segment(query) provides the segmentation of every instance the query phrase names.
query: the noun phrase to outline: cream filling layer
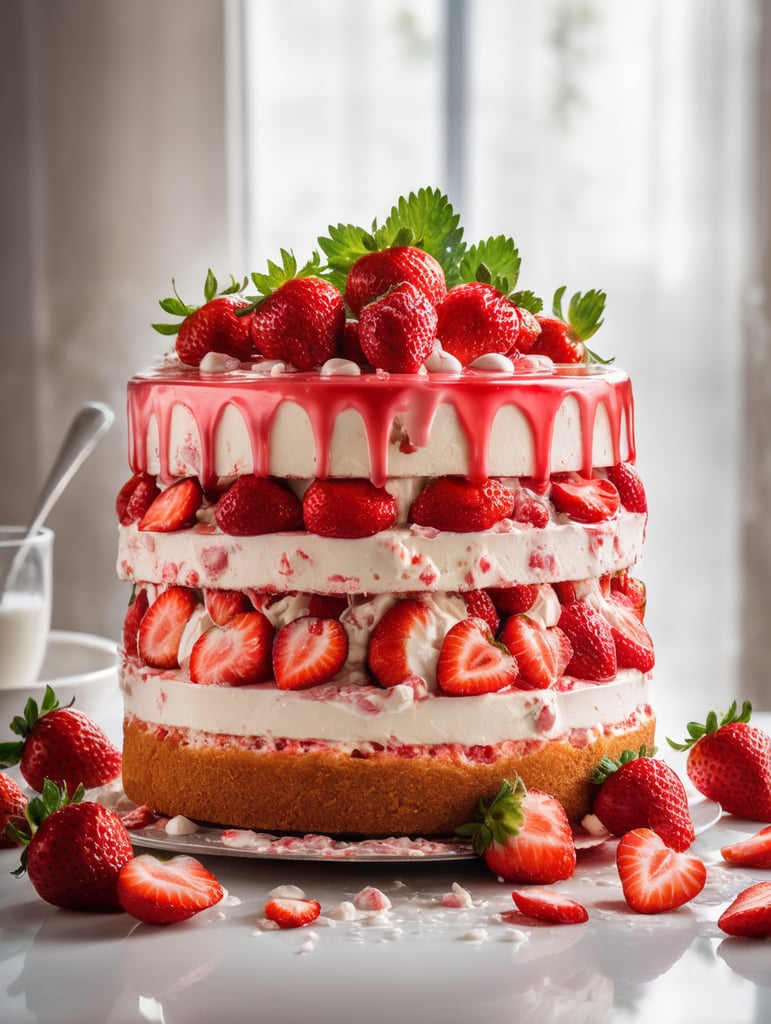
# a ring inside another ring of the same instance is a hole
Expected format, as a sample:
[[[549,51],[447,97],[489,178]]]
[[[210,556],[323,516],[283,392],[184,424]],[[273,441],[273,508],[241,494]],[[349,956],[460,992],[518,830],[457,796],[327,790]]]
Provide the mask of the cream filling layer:
[[[614,682],[600,685],[565,679],[569,689],[533,691],[510,690],[473,697],[428,696],[425,686],[406,683],[387,690],[371,686],[319,686],[303,691],[280,691],[271,683],[240,687],[207,686],[190,683],[178,672],[152,670],[129,659],[121,664],[120,679],[126,715],[160,726],[236,736],[319,741],[345,745],[365,743],[419,745],[428,744],[492,745],[508,741],[551,740],[570,734],[572,742],[579,745],[582,732],[589,735],[648,715],[650,675],[633,670],[620,670]]]

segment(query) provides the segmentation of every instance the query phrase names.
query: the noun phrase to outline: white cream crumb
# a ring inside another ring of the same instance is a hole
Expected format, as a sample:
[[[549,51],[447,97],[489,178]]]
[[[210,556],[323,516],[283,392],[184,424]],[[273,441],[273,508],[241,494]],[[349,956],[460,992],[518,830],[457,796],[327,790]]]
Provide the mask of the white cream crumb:
[[[487,941],[489,937],[485,928],[476,928],[464,933],[461,937],[462,940],[474,942],[482,942]]]
[[[446,373],[456,375],[460,375],[463,368],[462,363],[455,356],[441,348],[440,344],[436,343],[434,349],[425,361],[424,366],[427,371],[435,373]]]
[[[390,899],[380,890],[374,887],[368,886],[355,895],[352,901],[355,908],[361,911],[373,911],[380,912],[390,910],[392,905]]]
[[[607,829],[596,815],[592,814],[587,814],[581,821],[582,826],[591,836],[604,836],[609,834]]]
[[[358,364],[350,360],[336,357],[328,360],[323,364],[320,370],[321,377],[340,376],[357,376],[361,374],[361,370]]]
[[[198,826],[189,819],[182,815],[178,815],[169,819],[165,827],[165,831],[170,835],[190,835],[198,832]]]
[[[510,373],[514,371],[514,362],[506,356],[499,353],[485,353],[471,362],[470,366],[474,369],[491,372],[503,372]]]
[[[507,927],[501,935],[501,941],[520,944],[527,942],[528,938],[527,934],[519,929],[511,927]]]
[[[356,909],[351,901],[344,901],[334,908],[325,915],[335,921],[351,921],[356,919]]]
[[[472,908],[473,902],[470,893],[457,882],[453,882],[451,891],[442,895],[441,902],[444,907],[460,909]]]
[[[267,918],[262,917],[258,921],[258,927],[263,930],[268,931],[274,931],[279,930],[279,925],[275,922]]]
[[[298,955],[305,955],[313,952],[319,937],[317,933],[313,932],[310,932],[301,946],[297,950]]]
[[[294,899],[306,899],[305,892],[298,886],[290,884],[284,884],[276,887],[268,893],[268,897],[279,899],[285,898]]]
[[[206,373],[220,373],[234,370],[240,368],[240,361],[236,358],[223,353],[213,352],[207,352],[201,360],[199,366],[200,371]]]

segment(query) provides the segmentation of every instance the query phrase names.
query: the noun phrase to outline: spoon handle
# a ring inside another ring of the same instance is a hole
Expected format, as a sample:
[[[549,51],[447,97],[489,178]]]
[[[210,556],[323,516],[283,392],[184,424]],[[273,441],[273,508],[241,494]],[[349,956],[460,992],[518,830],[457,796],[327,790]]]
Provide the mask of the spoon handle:
[[[114,412],[101,402],[89,402],[84,404],[75,416],[64,439],[39,495],[34,515],[29,524],[25,537],[28,541],[43,523],[66,486],[114,421]],[[4,580],[0,581],[0,601],[4,592],[11,588],[20,569],[27,551],[27,544],[21,544]]]

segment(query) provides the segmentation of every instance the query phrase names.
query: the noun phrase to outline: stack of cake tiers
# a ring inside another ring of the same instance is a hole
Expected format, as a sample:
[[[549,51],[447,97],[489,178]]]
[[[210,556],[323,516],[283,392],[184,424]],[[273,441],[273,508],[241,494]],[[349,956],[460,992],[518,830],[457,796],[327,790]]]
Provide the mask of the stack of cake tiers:
[[[512,240],[501,236],[466,247],[457,216],[441,192],[427,188],[400,200],[380,227],[332,227],[304,268],[287,251],[263,273],[221,289],[210,272],[201,306],[187,306],[176,294],[160,304],[181,323],[155,325],[176,338],[175,351],[128,385],[129,457],[132,475],[118,496],[119,575],[134,584],[124,626],[120,677],[125,709],[123,779],[127,796],[164,814],[259,830],[358,835],[448,835],[517,772],[527,785],[555,794],[575,821],[590,809],[591,771],[601,757],[653,742],[654,716],[648,699],[654,649],[644,624],[645,587],[630,571],[642,552],[648,508],[635,463],[633,396],[629,378],[590,352],[585,343],[601,323],[605,297],[599,290],[575,295],[563,317],[561,287],[548,317],[534,294],[515,290],[521,261]]]

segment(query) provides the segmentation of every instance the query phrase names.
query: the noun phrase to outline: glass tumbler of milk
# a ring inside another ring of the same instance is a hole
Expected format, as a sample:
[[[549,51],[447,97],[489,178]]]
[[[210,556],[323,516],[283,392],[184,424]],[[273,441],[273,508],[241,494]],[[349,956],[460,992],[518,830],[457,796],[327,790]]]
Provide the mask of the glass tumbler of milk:
[[[41,527],[28,539],[26,528],[13,526],[0,526],[0,688],[29,686],[36,681],[45,654],[51,615],[52,565],[53,531]]]

